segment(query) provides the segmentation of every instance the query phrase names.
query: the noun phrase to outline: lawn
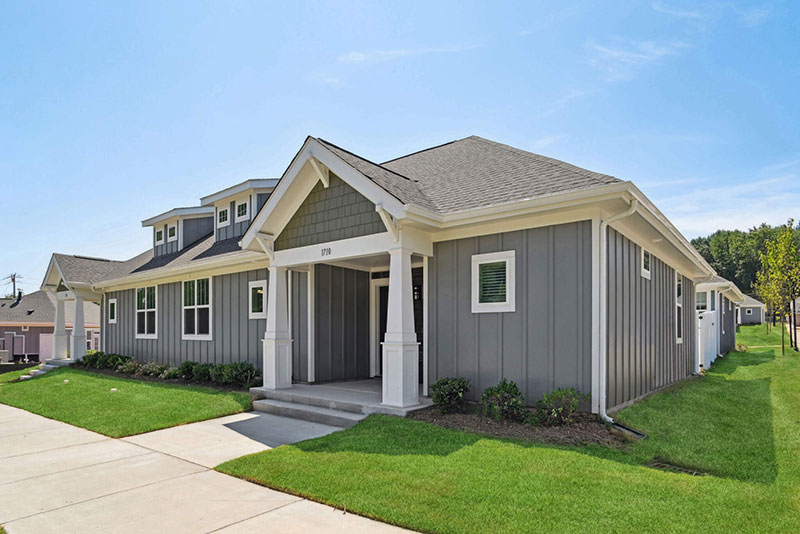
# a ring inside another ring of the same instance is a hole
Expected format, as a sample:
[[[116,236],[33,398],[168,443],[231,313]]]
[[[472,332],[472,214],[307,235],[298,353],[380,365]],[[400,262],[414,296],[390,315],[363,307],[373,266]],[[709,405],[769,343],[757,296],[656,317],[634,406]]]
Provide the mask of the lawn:
[[[15,380],[21,376],[29,374],[36,367],[30,367],[32,368],[27,368],[0,374],[0,384],[6,383]]]
[[[497,439],[440,428],[424,422],[374,415],[353,428],[313,440],[234,460],[217,467],[220,471],[395,524],[427,532],[614,532],[800,532],[800,391],[800,358],[794,353],[783,357],[774,349],[759,349],[751,353],[733,353],[717,361],[704,378],[688,380],[618,413],[619,419],[650,434],[624,451],[598,447],[555,447]],[[649,468],[646,464],[656,458],[708,472],[705,477],[680,474]],[[764,338],[758,327],[745,328],[740,340],[753,346],[750,337]],[[775,344],[772,334],[765,344]]]
[[[250,410],[251,398],[248,393],[220,391],[208,388],[156,383],[110,376],[73,368],[61,368],[32,379],[22,382],[0,384],[0,403],[17,407],[37,414],[81,427],[112,437],[122,437]]]

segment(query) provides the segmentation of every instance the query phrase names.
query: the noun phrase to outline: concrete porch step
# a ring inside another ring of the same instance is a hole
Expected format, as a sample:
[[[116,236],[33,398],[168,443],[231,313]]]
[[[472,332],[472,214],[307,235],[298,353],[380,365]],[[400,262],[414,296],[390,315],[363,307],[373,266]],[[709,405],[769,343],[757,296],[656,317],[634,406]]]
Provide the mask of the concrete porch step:
[[[340,410],[306,404],[302,404],[274,399],[263,399],[252,402],[254,410],[275,415],[314,422],[345,428],[352,427],[367,416],[364,414]]]
[[[364,415],[370,412],[365,412],[364,405],[357,402],[341,399],[334,399],[321,397],[307,394],[300,392],[295,388],[276,390],[272,390],[264,388],[251,388],[258,389],[257,395],[264,398],[289,403],[312,406],[362,415]]]
[[[29,376],[33,377],[41,375],[46,373],[47,372],[46,370],[38,369],[34,369],[30,371]]]
[[[68,366],[75,362],[71,359],[51,359],[44,361],[45,365],[49,365],[55,367],[61,367]]]

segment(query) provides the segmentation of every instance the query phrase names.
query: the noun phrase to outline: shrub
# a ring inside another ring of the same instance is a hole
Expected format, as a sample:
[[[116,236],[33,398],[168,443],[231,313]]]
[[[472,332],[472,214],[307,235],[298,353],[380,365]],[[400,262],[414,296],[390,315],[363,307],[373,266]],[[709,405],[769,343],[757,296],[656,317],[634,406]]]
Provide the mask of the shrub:
[[[191,380],[194,379],[194,375],[193,370],[198,363],[193,361],[184,361],[178,366],[177,371],[180,377],[187,380]]]
[[[539,422],[544,425],[549,426],[563,425],[571,422],[573,416],[576,412],[580,402],[589,398],[589,396],[578,391],[574,388],[558,388],[543,397],[537,404],[536,417]]]
[[[230,366],[225,364],[219,364],[211,367],[209,375],[210,375],[210,382],[217,384],[229,384],[234,382],[232,374],[230,370]]]
[[[158,377],[168,369],[168,365],[157,362],[148,362],[140,366],[136,374],[139,376],[149,376]]]
[[[526,419],[528,415],[525,405],[525,399],[515,382],[504,379],[496,386],[487,388],[484,392],[481,397],[482,412],[487,415],[497,420],[506,419],[511,420],[522,421]]]
[[[193,376],[193,380],[199,382],[206,382],[210,381],[211,377],[211,370],[213,366],[212,364],[204,363],[198,363],[193,366],[192,370]]]
[[[116,369],[119,372],[126,374],[136,374],[140,367],[140,364],[136,361],[131,359],[119,364]]]
[[[131,360],[131,357],[112,353],[97,352],[94,356],[96,356],[96,360],[93,366],[98,369],[116,369],[121,364],[130,360]]]
[[[160,374],[158,378],[169,380],[176,379],[180,378],[179,369],[176,367],[170,367]]]
[[[431,387],[432,397],[433,403],[439,407],[441,413],[458,412],[463,412],[465,404],[464,396],[470,390],[471,384],[468,379],[461,377],[448,377],[437,380]]]
[[[258,372],[254,366],[247,362],[235,362],[227,365],[227,371],[231,374],[232,378],[231,382],[241,385],[248,388],[253,384],[258,374]]]
[[[88,353],[77,363],[84,367],[91,368],[95,368],[101,353],[99,352],[91,352],[93,353]]]

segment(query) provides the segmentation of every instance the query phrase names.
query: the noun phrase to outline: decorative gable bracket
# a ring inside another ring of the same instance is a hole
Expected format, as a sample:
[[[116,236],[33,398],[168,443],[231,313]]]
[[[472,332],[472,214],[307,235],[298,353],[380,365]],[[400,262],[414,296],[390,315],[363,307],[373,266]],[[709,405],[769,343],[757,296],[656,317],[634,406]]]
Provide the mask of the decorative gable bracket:
[[[387,230],[392,236],[395,242],[395,243],[399,243],[399,227],[396,221],[385,209],[382,204],[376,204],[375,208],[385,226]]]
[[[274,242],[275,238],[273,235],[260,232],[256,233],[256,239],[269,259],[271,264],[274,262]]]
[[[318,178],[323,184],[324,188],[329,188],[329,179],[328,170],[326,167],[324,173],[320,166],[317,160],[312,154],[309,158],[309,161],[316,174]]]

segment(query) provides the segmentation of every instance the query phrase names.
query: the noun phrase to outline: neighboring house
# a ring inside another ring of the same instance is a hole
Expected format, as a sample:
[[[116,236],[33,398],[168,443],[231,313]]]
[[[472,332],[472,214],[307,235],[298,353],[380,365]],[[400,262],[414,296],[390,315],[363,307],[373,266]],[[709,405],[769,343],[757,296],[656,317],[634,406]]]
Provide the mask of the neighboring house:
[[[738,324],[760,324],[765,321],[765,304],[748,295],[744,295],[744,298],[742,302],[739,306],[738,319]]]
[[[697,334],[698,370],[708,369],[716,358],[735,349],[736,343],[736,308],[743,302],[745,297],[735,284],[717,275],[696,281],[695,290],[695,307],[697,311]]]
[[[468,398],[478,400],[483,389],[507,378],[518,383],[530,404],[557,387],[573,387],[591,394],[591,411],[606,414],[693,373],[697,367],[694,279],[712,276],[715,272],[635,184],[474,136],[377,164],[315,137],[308,137],[279,180],[251,180],[201,199],[200,206],[173,210],[143,222],[153,228],[154,248],[126,262],[93,261],[84,274],[67,274],[62,257],[54,257],[43,286],[66,298],[103,299],[103,349],[175,365],[186,360],[220,363],[246,360],[263,369],[263,391],[288,390],[295,384],[381,377],[376,401],[387,407],[413,408],[438,378],[464,375],[474,384]]]
[[[0,299],[0,350],[7,350],[10,356],[15,359],[34,358],[45,359],[51,356],[54,328],[56,303],[53,296],[42,290],[23,295],[21,290],[16,298]],[[100,326],[100,308],[98,304],[86,302],[84,306],[85,327],[87,332],[85,344],[87,349],[95,349],[99,348]],[[73,310],[69,310],[65,315],[65,331],[69,338],[73,324]]]

